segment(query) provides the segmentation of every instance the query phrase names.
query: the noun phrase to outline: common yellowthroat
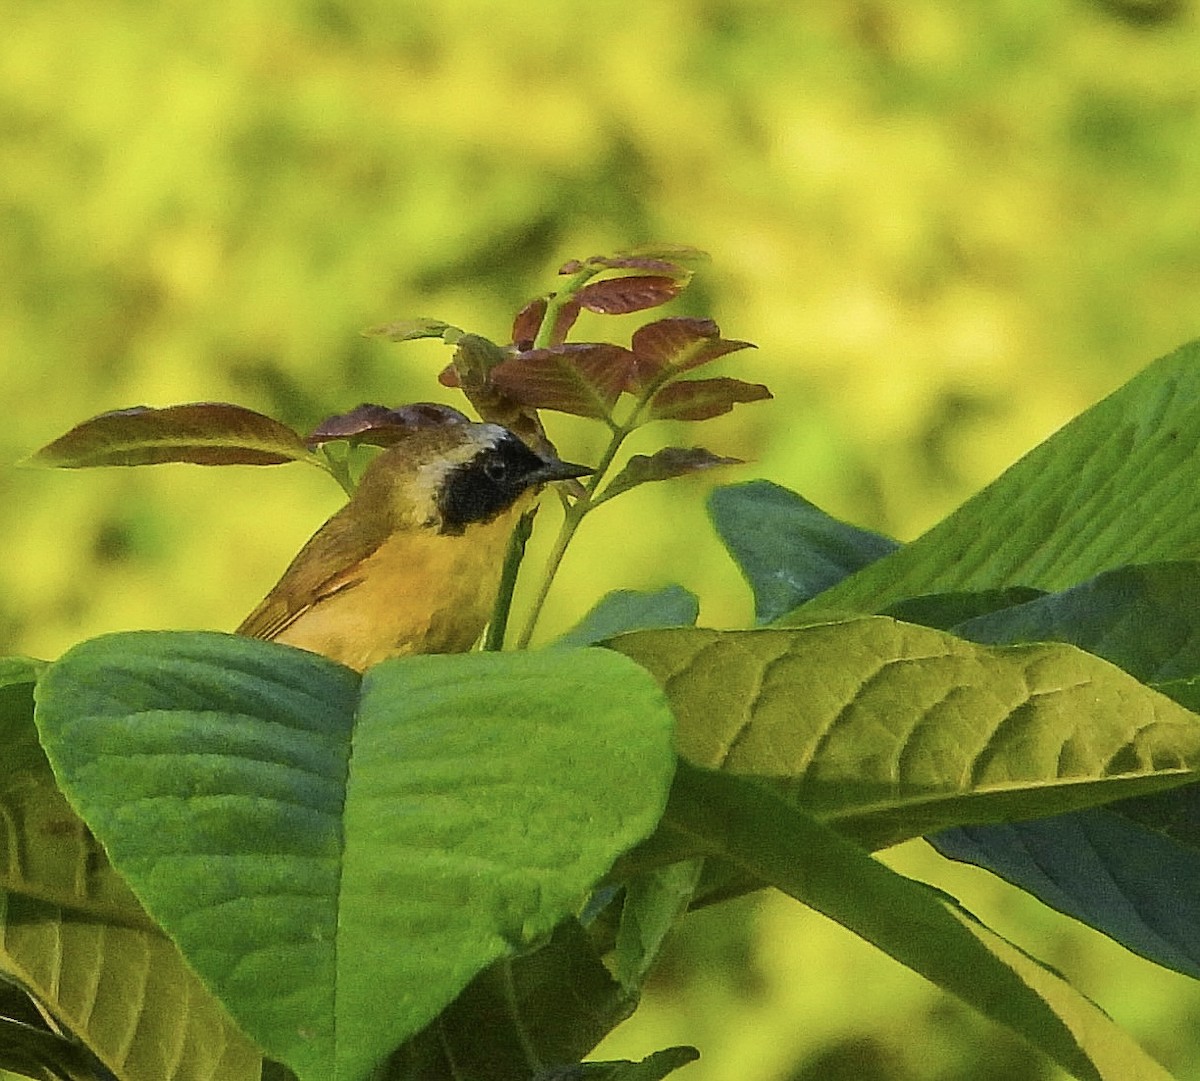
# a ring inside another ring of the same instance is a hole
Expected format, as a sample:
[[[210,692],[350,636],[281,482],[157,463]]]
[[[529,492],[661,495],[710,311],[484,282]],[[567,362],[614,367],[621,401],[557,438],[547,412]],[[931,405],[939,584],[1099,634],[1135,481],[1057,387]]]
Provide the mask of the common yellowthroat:
[[[587,475],[593,470],[535,453],[508,429],[488,423],[464,423],[414,430],[371,462],[347,504],[327,521],[302,548],[270,592],[237,629],[242,635],[281,642],[319,653],[360,671],[387,657],[415,653],[443,653],[467,651],[480,637],[494,603],[507,544],[519,514],[531,506],[544,483]]]

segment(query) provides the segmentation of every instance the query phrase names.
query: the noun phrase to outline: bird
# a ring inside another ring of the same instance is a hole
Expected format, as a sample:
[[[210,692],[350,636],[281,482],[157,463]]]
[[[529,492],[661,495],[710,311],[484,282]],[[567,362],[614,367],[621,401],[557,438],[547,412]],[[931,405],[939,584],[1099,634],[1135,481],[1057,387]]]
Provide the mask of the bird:
[[[370,462],[348,502],[317,530],[288,566],[277,583],[236,630],[241,635],[286,644],[323,655],[359,672],[385,659],[409,654],[465,652],[479,640],[494,604],[509,538],[520,515],[533,506],[544,484],[589,475],[594,470],[531,450],[513,431],[494,423],[464,422],[410,431]]]

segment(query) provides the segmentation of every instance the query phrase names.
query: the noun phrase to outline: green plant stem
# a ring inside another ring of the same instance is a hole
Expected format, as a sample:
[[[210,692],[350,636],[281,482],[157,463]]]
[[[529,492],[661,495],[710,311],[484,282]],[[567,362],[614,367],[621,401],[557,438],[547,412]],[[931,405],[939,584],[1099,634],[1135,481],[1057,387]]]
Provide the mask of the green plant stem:
[[[627,424],[614,427],[612,437],[593,474],[584,485],[586,496],[572,504],[564,501],[564,518],[546,563],[541,583],[517,642],[517,648],[527,648],[568,546],[583,519],[598,503],[592,497],[611,465],[621,445],[634,428]]]
[[[514,590],[528,540],[531,535],[536,512],[536,507],[520,517],[509,540],[497,595],[483,645],[485,651],[502,651],[511,608]]]
[[[534,340],[534,348],[546,348],[554,344],[552,339],[559,315],[563,308],[570,304],[578,290],[603,269],[585,266],[568,279],[564,286],[547,299],[547,308]]]
[[[656,392],[675,375],[673,369],[667,368],[643,388],[626,420],[621,424],[608,415],[603,418],[613,434],[593,473],[584,484],[586,496],[572,504],[564,501],[564,519],[547,560],[542,580],[518,639],[516,649],[527,648],[568,546],[584,517],[607,498],[602,493],[597,497],[597,491],[627,437],[640,426],[642,413]],[[602,268],[585,267],[572,276],[559,292],[547,300],[547,308],[534,342],[535,349],[550,345],[559,313],[586,282],[600,273]]]
[[[527,648],[535,627],[568,545],[588,509],[588,504],[585,499],[574,504],[564,506],[564,519],[547,560],[542,580],[516,644],[516,648],[521,649]]]
[[[517,642],[517,649],[527,648],[568,546],[583,519],[588,513],[606,500],[605,494],[597,492],[625,440],[641,425],[641,414],[657,390],[670,379],[671,372],[664,372],[641,392],[629,415],[623,423],[617,423],[610,417],[605,418],[612,432],[612,436],[593,473],[584,484],[586,496],[571,505],[564,502],[564,519],[547,560],[543,578]],[[548,308],[547,321],[550,315]]]

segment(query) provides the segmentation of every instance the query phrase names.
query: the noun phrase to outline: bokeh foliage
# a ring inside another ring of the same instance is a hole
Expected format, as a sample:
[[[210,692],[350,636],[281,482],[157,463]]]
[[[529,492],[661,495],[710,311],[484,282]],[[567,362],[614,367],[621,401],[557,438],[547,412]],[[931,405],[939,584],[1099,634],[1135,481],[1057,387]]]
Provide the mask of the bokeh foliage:
[[[495,337],[561,259],[652,240],[684,240],[714,253],[682,312],[715,316],[728,335],[758,342],[753,377],[771,386],[777,402],[712,422],[710,444],[756,463],[725,478],[771,477],[846,519],[909,540],[1044,435],[1152,358],[1197,335],[1200,282],[1200,13],[1190,0],[960,3],[847,0],[804,8],[772,0],[520,5],[503,0],[230,0],[225,4],[6,0],[0,57],[0,398],[7,405],[0,458],[9,463],[101,409],[208,399],[237,400],[301,427],[362,401],[452,400],[433,380],[445,357],[428,343],[392,346],[359,337],[359,329],[399,316],[431,315]],[[0,499],[11,512],[0,568],[0,647],[53,657],[79,638],[118,628],[234,626],[341,495],[332,484],[300,468],[207,471],[184,467],[67,476],[0,470]],[[654,1033],[628,1057],[726,1025],[750,1076],[899,1076],[983,1076],[949,1050],[944,1066],[911,1055],[912,1047],[969,1047],[982,1030],[908,978],[814,921],[765,911],[766,945],[729,948],[760,953],[764,999],[708,969],[641,1024]],[[645,488],[590,522],[548,613],[548,630],[563,628],[606,588],[684,583],[703,598],[702,623],[749,622],[750,604],[703,518],[703,479]],[[1200,1000],[1186,980],[1156,973],[1091,935],[1073,931],[1034,951],[1062,966],[1179,1072],[1200,1060],[1193,1036]],[[1025,925],[1061,927],[1038,908],[961,872],[966,889]],[[696,1079],[730,1068],[710,1038]],[[588,455],[565,426],[553,433],[573,456]],[[745,1058],[747,1039],[782,1051]],[[862,980],[898,991],[864,998]],[[674,1015],[686,1029],[652,1041]],[[1003,1076],[1040,1076],[1026,1063]]]

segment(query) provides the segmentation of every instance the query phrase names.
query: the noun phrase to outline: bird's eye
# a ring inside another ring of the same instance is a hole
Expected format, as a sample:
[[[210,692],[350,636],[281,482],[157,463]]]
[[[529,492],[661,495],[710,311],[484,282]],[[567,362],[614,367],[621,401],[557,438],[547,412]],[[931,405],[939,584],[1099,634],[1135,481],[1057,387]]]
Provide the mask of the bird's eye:
[[[508,477],[508,463],[502,459],[498,458],[492,458],[485,462],[484,467],[485,474],[489,480],[496,484],[502,483]]]

